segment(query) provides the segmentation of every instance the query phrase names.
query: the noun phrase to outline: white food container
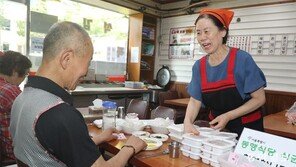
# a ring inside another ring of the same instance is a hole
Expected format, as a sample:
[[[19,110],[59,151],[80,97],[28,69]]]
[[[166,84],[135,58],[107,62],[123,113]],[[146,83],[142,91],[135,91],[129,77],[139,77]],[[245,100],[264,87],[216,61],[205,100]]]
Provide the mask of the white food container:
[[[205,127],[197,127],[197,129],[200,133],[200,135],[208,136],[214,134],[218,132],[218,131],[211,128]]]
[[[214,167],[220,167],[219,161],[214,160],[210,158],[206,157],[203,155],[199,156],[202,158],[202,162],[206,164],[209,164]]]
[[[218,157],[224,154],[229,154],[229,152],[234,151],[232,149],[222,153],[218,153],[204,149],[205,148],[201,148],[202,154],[204,157],[209,158],[215,161],[218,161]]]
[[[221,154],[228,151],[229,150],[233,149],[233,148],[235,145],[236,144],[232,141],[221,139],[208,139],[210,140],[206,140],[202,142],[203,144],[203,148],[206,150],[211,151],[217,154]]]
[[[178,142],[182,142],[182,138],[183,139],[181,135],[179,135],[172,133],[167,134],[169,135],[171,139]]]
[[[198,146],[190,145],[186,143],[185,144],[183,139],[182,144],[182,148],[184,148],[186,150],[190,151],[194,153],[200,153],[201,151],[201,146]]]
[[[200,153],[196,153],[186,150],[182,148],[181,147],[182,154],[187,157],[191,157],[190,158],[195,160],[199,160],[201,155]]]
[[[235,141],[237,136],[239,136],[235,133],[225,132],[220,132],[212,134],[212,138],[213,137],[220,139],[224,139],[228,140]]]
[[[170,133],[177,135],[182,136],[184,132],[184,124],[174,124],[176,125],[171,125],[167,127]]]
[[[207,138],[207,137],[199,135],[196,135],[188,133],[186,134],[185,134],[181,137],[183,137],[182,145],[183,144],[189,145],[195,147],[201,147],[203,141],[209,138]]]

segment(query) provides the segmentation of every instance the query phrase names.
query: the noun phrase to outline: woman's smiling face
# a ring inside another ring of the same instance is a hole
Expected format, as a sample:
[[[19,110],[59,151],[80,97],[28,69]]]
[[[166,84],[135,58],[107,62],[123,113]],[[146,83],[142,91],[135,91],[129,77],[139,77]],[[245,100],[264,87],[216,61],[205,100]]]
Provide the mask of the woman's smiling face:
[[[198,41],[202,48],[206,53],[211,54],[216,52],[218,48],[222,46],[223,37],[226,35],[226,31],[224,30],[219,30],[217,26],[215,25],[211,19],[207,18],[201,18],[201,19],[197,21],[196,26],[197,41]]]

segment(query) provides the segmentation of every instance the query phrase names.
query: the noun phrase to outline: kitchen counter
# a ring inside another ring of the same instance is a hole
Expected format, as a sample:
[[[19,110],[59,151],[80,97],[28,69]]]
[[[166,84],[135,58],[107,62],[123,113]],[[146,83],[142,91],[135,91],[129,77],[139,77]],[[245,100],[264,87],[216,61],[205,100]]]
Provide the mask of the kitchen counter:
[[[73,99],[73,103],[75,107],[87,107],[93,105],[92,101],[98,98],[104,101],[112,101],[117,103],[117,106],[122,106],[126,108],[128,107],[129,102],[133,99],[139,99],[148,101],[150,100],[150,96],[151,90],[145,89],[135,89],[123,87],[113,87],[113,85],[110,87],[104,87],[98,86],[96,87],[97,84],[84,84],[83,86],[79,86],[74,90],[69,92],[71,95]]]
[[[130,94],[137,93],[150,93],[150,90],[146,89],[135,89],[123,87],[88,87],[76,86],[78,87],[74,90],[68,92],[72,95],[78,95],[95,94],[111,94],[128,93],[132,93]]]

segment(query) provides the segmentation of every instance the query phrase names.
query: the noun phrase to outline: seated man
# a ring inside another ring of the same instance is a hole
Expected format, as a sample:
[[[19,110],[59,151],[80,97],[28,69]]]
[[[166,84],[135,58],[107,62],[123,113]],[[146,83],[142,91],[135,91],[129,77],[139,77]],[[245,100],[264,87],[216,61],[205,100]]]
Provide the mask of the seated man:
[[[100,152],[97,146],[99,143],[113,139],[112,135],[113,129],[108,129],[98,136],[94,136],[90,138],[87,127],[80,112],[73,107],[73,101],[70,95],[66,90],[74,90],[79,81],[86,75],[93,53],[93,46],[90,37],[82,27],[77,24],[69,22],[61,22],[52,26],[49,31],[44,40],[42,64],[38,70],[35,77],[29,77],[28,82],[23,91],[17,98],[14,103],[12,109],[12,116],[10,130],[13,138],[14,152],[15,156],[24,163],[30,166],[52,166],[56,167],[61,166],[81,167],[98,166],[124,166],[132,155],[143,149],[147,145],[141,139],[131,136],[119,153],[109,160],[105,161]]]
[[[27,75],[32,64],[28,58],[20,53],[12,51],[8,51],[4,53],[1,52],[0,59],[0,139],[1,157],[5,160],[14,160],[15,158],[13,152],[12,144],[12,140],[8,129],[10,121],[11,109],[14,100],[21,92],[20,88],[18,87]]]

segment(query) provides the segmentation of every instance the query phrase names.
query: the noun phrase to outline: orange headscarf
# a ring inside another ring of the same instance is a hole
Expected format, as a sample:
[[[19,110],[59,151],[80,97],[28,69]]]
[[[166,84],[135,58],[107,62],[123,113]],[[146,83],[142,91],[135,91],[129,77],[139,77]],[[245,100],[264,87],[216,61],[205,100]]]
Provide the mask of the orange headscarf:
[[[229,26],[234,14],[234,12],[229,10],[223,9],[203,9],[200,11],[200,15],[205,14],[209,14],[215,17],[223,24],[226,29],[229,29]]]
[[[0,56],[3,56],[4,54],[1,50],[0,52]]]

